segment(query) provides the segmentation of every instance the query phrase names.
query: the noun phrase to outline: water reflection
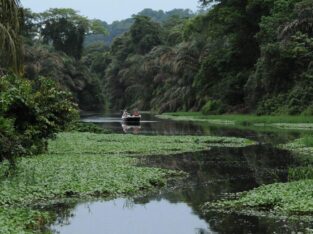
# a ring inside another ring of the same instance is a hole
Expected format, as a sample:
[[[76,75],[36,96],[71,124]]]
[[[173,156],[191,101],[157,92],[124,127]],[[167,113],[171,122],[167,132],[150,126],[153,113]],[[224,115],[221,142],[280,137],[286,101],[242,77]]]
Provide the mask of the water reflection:
[[[127,133],[133,133],[135,129],[135,134],[152,135],[200,135],[204,134],[202,126],[197,126],[192,124],[188,124],[181,122],[162,120],[156,118],[152,115],[143,113],[142,115],[142,119],[140,123],[140,129],[131,126],[127,122],[126,126],[122,123],[119,112],[114,114],[106,114],[82,116],[82,121],[95,123],[99,126],[110,130],[114,133],[125,133],[125,129]]]
[[[110,201],[100,201],[83,204],[62,204],[50,208],[58,214],[58,218],[52,228],[58,233],[114,233],[118,234],[131,233],[139,234],[144,233],[204,233],[288,233],[302,231],[304,232],[306,227],[312,227],[312,223],[305,223],[300,220],[290,221],[261,217],[245,216],[233,214],[224,214],[213,212],[204,215],[201,210],[201,205],[206,202],[222,198],[225,194],[246,191],[264,184],[287,181],[288,168],[300,165],[289,152],[276,149],[274,145],[293,140],[301,135],[301,131],[277,131],[273,129],[244,129],[231,127],[213,126],[201,123],[179,122],[164,120],[160,120],[149,114],[143,114],[141,126],[131,126],[121,123],[120,114],[96,115],[83,116],[83,121],[96,123],[116,133],[125,133],[155,135],[208,135],[242,137],[252,139],[262,143],[258,145],[244,148],[213,148],[206,152],[188,153],[170,156],[163,156],[143,157],[139,158],[139,166],[164,168],[175,170],[181,170],[187,172],[190,176],[179,183],[176,181],[170,182],[169,187],[155,194],[130,200],[126,199],[118,199]]]
[[[291,141],[301,136],[301,131],[295,130],[284,130],[272,128],[263,128],[261,127],[255,128],[227,126],[210,125],[206,123],[198,122],[199,123],[184,121],[183,122],[167,120],[161,120],[150,114],[144,113],[142,115],[142,120],[140,124],[140,128],[131,126],[129,124],[123,125],[120,113],[98,114],[90,113],[92,114],[86,114],[81,117],[82,121],[95,123],[99,126],[110,130],[114,133],[127,133],[147,135],[203,135],[226,136],[246,138],[268,144],[272,144],[276,145]]]
[[[242,216],[231,214],[221,214],[212,212],[206,215],[202,213],[201,206],[204,202],[211,201],[222,197],[227,193],[234,193],[251,189],[261,185],[276,182],[286,181],[288,168],[296,166],[298,162],[286,151],[276,149],[268,145],[258,145],[245,148],[213,148],[209,151],[193,153],[187,153],[171,156],[164,156],[142,157],[139,161],[140,166],[158,167],[184,171],[190,173],[190,177],[177,184],[177,181],[161,192],[132,200],[122,199],[78,205],[73,209],[69,219],[64,219],[66,223],[57,223],[52,227],[61,233],[150,233],[269,233],[287,233],[293,230],[305,230],[300,221],[292,223],[259,217]]]
[[[133,124],[129,123],[125,124],[127,123],[121,123],[122,128],[125,134],[126,133],[139,134],[141,129],[141,125],[136,123]]]
[[[174,204],[164,199],[159,201],[153,201],[145,205],[136,204],[126,199],[116,199],[116,200],[105,202],[97,202],[89,204],[82,204],[77,206],[74,211],[75,216],[71,221],[71,225],[60,226],[55,226],[51,228],[57,233],[66,234],[85,234],[89,233],[98,234],[108,233],[113,234],[160,234],[158,233],[167,234],[179,233],[182,234],[200,234],[215,233],[210,231],[209,232],[208,224],[193,213],[192,209],[186,203],[178,203]]]

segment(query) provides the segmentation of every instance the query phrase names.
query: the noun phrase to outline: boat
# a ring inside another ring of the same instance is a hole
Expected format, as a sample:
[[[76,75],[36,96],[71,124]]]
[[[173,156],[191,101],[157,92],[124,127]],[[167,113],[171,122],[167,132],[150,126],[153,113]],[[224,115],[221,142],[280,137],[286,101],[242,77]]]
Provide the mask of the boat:
[[[131,116],[125,109],[121,118],[123,122],[128,123],[135,124],[139,124],[141,119],[141,115],[136,110]]]
[[[124,122],[128,122],[133,123],[131,122],[138,123],[139,123],[141,119],[141,115],[137,116],[133,116],[129,115],[127,116],[122,116],[122,121]]]

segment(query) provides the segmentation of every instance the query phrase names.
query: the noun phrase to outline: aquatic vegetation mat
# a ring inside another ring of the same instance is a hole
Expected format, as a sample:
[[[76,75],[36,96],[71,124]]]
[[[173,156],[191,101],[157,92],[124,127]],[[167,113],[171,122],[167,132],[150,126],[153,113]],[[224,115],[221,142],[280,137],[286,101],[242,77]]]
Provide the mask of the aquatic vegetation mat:
[[[302,155],[298,157],[302,157],[307,156],[307,160],[312,163],[313,163],[313,137],[311,136],[305,136],[302,138],[300,138],[286,144],[280,146],[281,148],[289,150],[297,154]]]
[[[158,118],[164,119],[168,119],[178,121],[190,121],[205,122],[210,124],[219,125],[240,125],[260,127],[273,127],[282,129],[307,130],[313,130],[313,116],[267,116],[245,115],[205,115],[199,112],[178,112],[176,113],[165,113],[161,115],[157,115]]]
[[[186,152],[206,149],[211,145],[217,145],[242,146],[254,143],[245,139],[231,138],[198,137],[181,136],[177,137],[159,136],[154,137],[112,134],[105,134],[83,133],[74,132],[74,133],[60,133],[55,140],[49,142],[49,149],[47,154],[37,156],[18,159],[15,170],[7,177],[7,173],[9,168],[7,163],[1,163],[0,168],[0,225],[0,233],[25,233],[38,230],[51,219],[53,215],[35,209],[38,205],[61,199],[72,198],[86,199],[98,197],[106,197],[129,196],[146,192],[165,185],[168,178],[182,175],[185,173],[156,168],[137,167],[137,158],[129,156],[171,154],[181,152]]]
[[[313,215],[313,180],[301,180],[287,183],[279,183],[262,186],[248,192],[241,193],[236,199],[224,200],[218,201],[214,203],[207,203],[205,206],[205,210],[210,210],[214,209],[222,211],[244,213],[252,213],[265,211],[268,215],[270,214],[280,216],[303,215]]]
[[[310,217],[313,213],[313,170],[312,166],[313,162],[313,136],[304,136],[304,137],[278,147],[288,150],[295,153],[295,158],[298,166],[288,169],[288,182],[265,185],[247,192],[235,194],[233,198],[228,198],[211,203],[207,203],[204,207],[205,211],[215,210],[223,212],[231,212],[249,214],[263,214],[281,217],[298,216],[303,216]]]
[[[242,138],[228,137],[202,136],[148,136],[136,135],[114,134],[102,134],[80,133],[63,133],[58,135],[57,141],[51,141],[49,150],[50,154],[62,154],[66,153],[77,154],[86,154],[90,153],[94,154],[98,154],[130,156],[135,155],[135,156],[144,155],[167,155],[186,152],[191,152],[205,150],[211,146],[234,147],[243,147],[254,144],[254,142],[250,140]]]

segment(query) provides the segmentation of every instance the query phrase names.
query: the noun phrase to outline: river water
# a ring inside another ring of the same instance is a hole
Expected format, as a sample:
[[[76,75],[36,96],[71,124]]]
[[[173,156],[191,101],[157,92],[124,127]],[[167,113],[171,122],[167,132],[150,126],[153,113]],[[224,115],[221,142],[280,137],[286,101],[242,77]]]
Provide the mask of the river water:
[[[143,120],[140,126],[126,126],[121,123],[119,114],[98,115],[90,114],[82,117],[84,122],[93,122],[115,133],[152,135],[209,135],[243,137],[255,140],[260,144],[243,148],[213,148],[207,151],[167,156],[139,157],[139,166],[157,167],[186,171],[190,176],[183,181],[170,183],[168,187],[148,196],[130,199],[122,198],[106,201],[98,201],[74,204],[61,204],[52,208],[58,215],[57,221],[50,227],[54,233],[67,234],[101,234],[105,233],[112,234],[171,234],[175,233],[184,234],[229,233],[288,233],[304,231],[308,227],[313,227],[312,223],[306,223],[301,220],[277,220],[272,218],[210,212],[204,215],[200,207],[206,202],[222,198],[228,193],[235,193],[249,190],[264,184],[287,181],[288,168],[297,166],[298,162],[289,152],[277,149],[276,145],[299,137],[302,132],[294,131],[280,131],[273,129],[256,129],[213,126],[188,122],[180,122],[158,119],[149,114],[143,115]]]

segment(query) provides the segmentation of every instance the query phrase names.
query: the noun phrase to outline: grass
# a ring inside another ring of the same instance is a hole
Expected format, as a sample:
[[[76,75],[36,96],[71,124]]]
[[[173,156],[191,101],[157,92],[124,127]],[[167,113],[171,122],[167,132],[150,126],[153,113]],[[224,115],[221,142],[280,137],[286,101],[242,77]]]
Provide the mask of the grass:
[[[150,191],[166,184],[168,178],[182,175],[182,173],[156,168],[136,167],[137,159],[129,156],[170,154],[207,149],[211,145],[240,147],[254,143],[248,140],[235,138],[228,138],[205,136],[198,137],[194,136],[137,136],[129,135],[82,133],[60,133],[55,140],[49,142],[49,149],[47,154],[33,157],[21,158],[17,161],[16,170],[8,177],[4,177],[9,167],[7,163],[0,164],[0,233],[29,233],[40,232],[40,228],[53,220],[53,214],[41,211],[34,208],[40,205],[64,199],[90,199],[98,197],[103,198],[122,196],[131,196]]]
[[[244,125],[267,126],[272,126],[280,128],[295,129],[313,129],[313,116],[287,116],[289,115],[283,116],[268,116],[246,115],[205,115],[199,112],[177,112],[173,113],[166,113],[156,116],[163,119],[170,119],[180,121],[197,121],[206,122],[211,124],[230,125]]]

